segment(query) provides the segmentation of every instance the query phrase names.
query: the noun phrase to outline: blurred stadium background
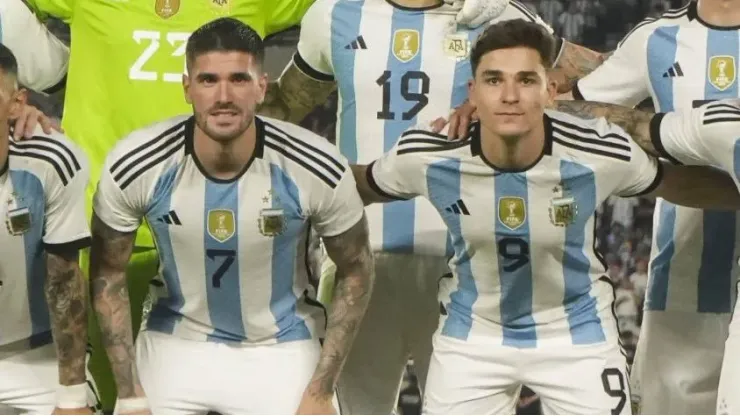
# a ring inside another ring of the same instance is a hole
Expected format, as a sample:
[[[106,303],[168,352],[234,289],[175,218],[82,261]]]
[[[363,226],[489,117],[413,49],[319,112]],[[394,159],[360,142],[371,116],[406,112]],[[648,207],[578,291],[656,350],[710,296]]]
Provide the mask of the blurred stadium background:
[[[616,312],[619,318],[623,343],[631,359],[639,334],[644,296],[647,283],[647,270],[652,234],[652,217],[654,201],[646,198],[627,199],[612,197],[598,209],[597,237],[599,246],[607,260],[610,276],[617,286]],[[688,0],[521,0],[527,7],[536,12],[553,27],[556,33],[571,41],[602,52],[613,50],[624,35],[633,27],[645,18],[658,16],[667,10],[682,6]],[[277,78],[294,53],[298,39],[299,28],[294,28],[269,37],[266,66],[271,78]],[[322,107],[315,109],[303,122],[304,126],[334,141],[335,131],[336,95]],[[398,414],[419,414],[421,405],[411,361],[401,389],[398,408]],[[52,96],[32,92],[32,102],[49,115],[60,118],[63,110],[63,92]],[[539,402],[532,391],[524,388],[517,414],[540,414]],[[47,22],[52,31],[65,42],[71,42],[68,26],[57,20]],[[651,106],[646,101],[643,106]]]

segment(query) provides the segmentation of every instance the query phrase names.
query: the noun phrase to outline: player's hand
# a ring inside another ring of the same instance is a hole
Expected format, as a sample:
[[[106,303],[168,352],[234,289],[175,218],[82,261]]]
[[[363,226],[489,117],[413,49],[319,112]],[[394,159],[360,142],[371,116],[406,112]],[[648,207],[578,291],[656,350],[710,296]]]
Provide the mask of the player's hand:
[[[465,138],[468,134],[470,123],[478,119],[476,107],[468,101],[466,101],[461,106],[455,109],[449,117],[449,121],[443,118],[439,118],[432,123],[431,127],[433,132],[438,133],[443,130],[446,125],[449,124],[448,133],[448,138],[453,141]]]
[[[333,398],[331,396],[324,398],[316,397],[315,395],[305,392],[302,398],[297,411],[296,412],[297,415],[333,415],[338,414],[332,402]]]
[[[92,415],[94,414],[93,410],[89,407],[84,407],[72,409],[63,409],[55,407],[52,412],[52,415]]]
[[[491,21],[502,14],[508,5],[510,0],[444,0],[444,2],[460,9],[456,17],[457,23],[465,25],[471,28],[476,28]]]
[[[45,134],[51,134],[53,130],[60,132],[64,132],[60,125],[35,107],[26,104],[21,111],[21,114],[14,120],[14,139],[19,140],[23,138],[28,138],[32,137],[37,126],[40,126]]]

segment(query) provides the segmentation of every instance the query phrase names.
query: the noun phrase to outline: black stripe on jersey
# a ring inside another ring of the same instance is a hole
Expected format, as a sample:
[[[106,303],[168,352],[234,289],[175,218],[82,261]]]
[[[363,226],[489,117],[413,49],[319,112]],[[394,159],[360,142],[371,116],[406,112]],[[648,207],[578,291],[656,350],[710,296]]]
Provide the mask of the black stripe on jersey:
[[[157,142],[159,145],[151,149],[145,154],[135,159],[123,166],[115,174],[111,168],[114,181],[119,184],[122,190],[126,187],[136,178],[155,165],[173,154],[184,145],[184,131],[181,131],[164,141]],[[123,179],[132,171],[136,171],[126,179]],[[146,169],[141,169],[142,165],[146,166]],[[150,161],[157,161],[154,164]],[[162,156],[163,151],[165,156]]]
[[[178,136],[181,140],[176,145],[159,156],[155,158],[143,158],[139,159],[140,163],[148,162],[137,170],[126,179],[123,183],[119,183],[119,187],[123,190],[131,184],[136,179],[147,171],[173,155],[185,146],[185,141],[181,139],[185,136],[183,132]],[[149,152],[153,154],[156,152]]]
[[[9,150],[9,154],[13,156],[26,157],[41,160],[48,163],[53,167],[64,186],[66,186],[72,178],[74,176],[69,176],[64,170],[61,164],[56,160],[48,155],[24,148],[20,148],[12,146]]]
[[[282,136],[282,139],[288,143],[300,145],[302,147],[307,151],[322,159],[324,164],[328,163],[334,166],[339,172],[334,171],[333,173],[337,174],[339,179],[346,169],[342,163],[334,157],[318,148],[315,147],[296,137],[291,135],[271,124],[267,122],[264,123],[266,133],[272,133],[272,136]],[[328,165],[326,169],[331,171],[332,169]]]
[[[406,200],[408,199],[389,194],[379,187],[375,179],[372,172],[376,160],[367,165],[366,172],[366,179],[370,188],[378,195],[387,199],[392,200]]]
[[[113,164],[110,169],[111,174],[115,174],[119,167],[120,167],[131,158],[132,160],[122,169],[126,170],[131,169],[131,165],[137,165],[141,163],[145,157],[139,157],[137,155],[154,146],[162,140],[176,133],[182,133],[178,130],[183,130],[185,125],[189,119],[173,126],[151,140],[147,141],[131,151],[124,155]]]
[[[660,155],[662,157],[666,159],[672,163],[678,165],[682,165],[682,163],[669,154],[663,145],[660,133],[660,126],[665,113],[656,113],[652,118],[649,126],[651,142],[654,148]]]
[[[619,143],[615,143],[603,140],[584,137],[584,136],[565,131],[553,125],[553,137],[560,141],[564,141],[596,150],[601,150],[607,152],[621,155],[621,153],[613,152],[606,148],[614,149],[616,151],[625,151],[628,158],[631,153],[631,149],[629,145]]]
[[[68,157],[68,161],[75,167],[75,171],[79,171],[81,167],[77,158],[73,151],[62,143],[60,141],[52,139],[48,137],[40,136],[34,136],[29,139],[19,142],[14,142],[17,144],[22,144],[36,142],[42,142],[46,143],[52,147],[59,149]]]
[[[724,109],[733,111],[740,112],[740,107],[722,102],[710,101],[708,101],[707,110],[709,110]]]
[[[54,155],[57,159],[61,161],[66,171],[66,175],[70,178],[74,177],[75,172],[80,169],[74,169],[67,158],[65,158],[59,150],[45,145],[43,145],[25,142],[11,142],[9,147],[21,153],[27,149],[31,149],[48,152]]]
[[[449,141],[449,138],[445,135],[426,130],[418,129],[411,129],[407,130],[401,134],[399,142],[404,140],[402,138],[412,135],[423,135],[428,136],[431,138],[435,138],[439,140],[445,141]]]
[[[723,122],[736,122],[740,121],[740,108],[728,104],[718,103],[707,105],[707,111],[703,114],[702,123],[705,125]]]
[[[442,144],[426,145],[410,147],[413,143],[408,143],[409,147],[399,147],[397,151],[397,155],[401,155],[413,153],[434,152],[448,151],[456,149],[470,145],[471,141],[469,138],[461,141],[447,142],[446,144]]]
[[[632,158],[628,155],[624,155],[610,152],[598,149],[586,147],[567,142],[553,136],[553,142],[555,142],[566,147],[585,152],[607,157],[620,160],[629,162]]]
[[[615,139],[628,144],[630,139],[618,133],[613,133],[599,134],[596,130],[589,128],[577,125],[558,119],[552,119],[553,128],[559,128],[561,131],[563,127],[575,130],[581,133],[594,135],[602,139]],[[629,150],[629,145],[624,149]],[[569,135],[573,135],[573,133],[568,133]]]
[[[531,11],[523,4],[516,0],[512,0],[508,3],[515,8],[530,19],[533,22],[537,21],[537,15],[535,14]]]
[[[617,298],[616,291],[616,285],[607,275],[603,275],[597,280],[603,281],[611,286],[613,299],[610,307],[614,322],[616,327],[617,337],[618,344],[620,348],[620,353],[624,356],[627,363],[629,363],[629,359],[623,344],[622,341],[622,334],[620,330],[619,324],[619,320],[618,316],[616,312],[616,302]],[[626,369],[629,376],[630,370],[630,366],[628,365]]]
[[[663,166],[659,160],[657,163],[657,169],[656,174],[652,181],[646,188],[639,192],[634,194],[621,196],[621,197],[625,198],[641,196],[646,195],[652,192],[659,186],[663,179],[664,174],[664,170]]]
[[[54,155],[55,158],[62,163],[65,169],[67,179],[70,180],[74,177],[77,171],[82,170],[79,162],[72,151],[60,142],[46,137],[38,136],[34,136],[29,139],[18,142],[10,141],[9,147],[20,154],[24,154],[29,150],[36,150],[40,152],[47,152]]]
[[[330,178],[307,162],[297,157],[287,149],[283,143],[278,141],[278,143],[272,142],[275,136],[265,131],[265,146],[281,154],[285,157],[293,161],[314,175],[328,185],[330,188],[335,189],[339,182]]]
[[[318,81],[327,82],[334,81],[334,76],[330,74],[326,74],[319,71],[310,66],[300,54],[297,50],[293,57],[293,62],[299,70],[309,77],[314,79]]]

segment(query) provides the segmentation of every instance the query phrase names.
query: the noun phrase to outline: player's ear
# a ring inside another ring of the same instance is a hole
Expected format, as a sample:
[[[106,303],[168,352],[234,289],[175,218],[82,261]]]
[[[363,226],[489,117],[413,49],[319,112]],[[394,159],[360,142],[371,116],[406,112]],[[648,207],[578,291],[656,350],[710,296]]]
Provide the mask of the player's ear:
[[[18,118],[23,110],[27,103],[28,94],[26,88],[20,88],[15,90],[11,96],[11,101],[9,107],[9,118],[12,119]]]
[[[262,74],[258,79],[257,85],[258,85],[259,90],[259,94],[257,98],[257,104],[261,105],[264,101],[268,86],[269,82],[268,80],[268,76],[266,73],[262,73]]]
[[[558,94],[557,88],[559,83],[554,79],[548,75],[546,79],[547,102],[548,105],[553,105],[556,98]]]
[[[185,100],[188,104],[192,104],[192,100],[190,96],[190,79],[187,73],[182,74],[182,81],[184,93]]]
[[[473,78],[468,80],[468,99],[470,103],[477,107],[477,104],[475,94],[475,78]]]

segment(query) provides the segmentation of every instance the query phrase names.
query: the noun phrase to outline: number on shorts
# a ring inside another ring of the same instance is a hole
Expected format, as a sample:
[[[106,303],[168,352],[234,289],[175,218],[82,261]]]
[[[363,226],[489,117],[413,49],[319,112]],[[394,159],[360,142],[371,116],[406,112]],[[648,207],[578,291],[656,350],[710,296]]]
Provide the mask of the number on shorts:
[[[605,368],[601,375],[602,384],[605,392],[611,397],[620,399],[615,407],[611,409],[611,415],[617,415],[621,414],[627,402],[626,383],[622,372],[616,368]],[[618,385],[615,389],[611,380],[616,378],[618,382]]]
[[[236,250],[218,249],[207,249],[206,254],[208,258],[215,261],[218,258],[224,258],[220,265],[213,274],[212,279],[212,284],[214,288],[220,288],[221,279],[234,262],[236,254]]]
[[[502,267],[505,272],[512,272],[526,265],[529,261],[529,246],[527,242],[521,238],[509,237],[498,239],[497,243],[499,256],[510,261]]]

